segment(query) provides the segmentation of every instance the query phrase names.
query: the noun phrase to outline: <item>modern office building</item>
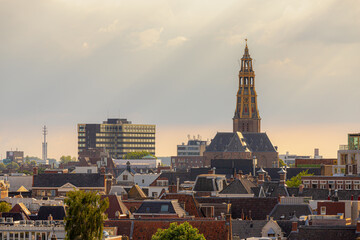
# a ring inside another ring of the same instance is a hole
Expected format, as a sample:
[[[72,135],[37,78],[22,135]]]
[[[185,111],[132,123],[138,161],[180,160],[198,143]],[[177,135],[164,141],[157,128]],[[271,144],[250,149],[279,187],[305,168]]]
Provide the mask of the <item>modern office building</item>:
[[[183,142],[181,145],[177,145],[177,156],[203,156],[203,153],[206,149],[207,144],[208,146],[208,142],[197,139],[196,140],[194,136],[194,139],[192,140],[189,139],[187,144],[186,146]]]
[[[117,159],[123,158],[124,155],[130,152],[147,151],[151,154],[155,155],[155,125],[143,124],[133,124],[126,119],[108,119],[101,124],[78,124],[78,149],[79,155],[84,149],[95,148],[100,148],[105,149],[105,151],[109,153],[110,157]]]
[[[360,173],[360,133],[352,133],[348,134],[348,145],[340,145],[338,152],[338,157],[337,166],[334,166],[334,175],[355,175]]]
[[[177,156],[172,156],[171,159],[171,165],[173,169],[188,169],[196,167],[205,167],[204,161],[203,154],[207,147],[209,142],[200,140],[199,136],[197,140],[194,136],[194,140],[189,138],[187,145],[186,146],[184,142],[180,145],[177,145]]]
[[[24,152],[22,151],[17,151],[19,150],[14,151],[10,150],[12,151],[7,151],[6,154],[6,159],[9,159],[14,162],[19,163],[23,163],[24,161]]]

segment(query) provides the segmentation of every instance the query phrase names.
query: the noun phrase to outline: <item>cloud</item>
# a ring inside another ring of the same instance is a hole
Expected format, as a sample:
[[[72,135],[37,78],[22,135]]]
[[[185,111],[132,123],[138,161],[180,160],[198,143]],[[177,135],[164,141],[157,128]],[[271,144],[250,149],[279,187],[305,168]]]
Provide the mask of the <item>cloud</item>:
[[[101,33],[107,33],[114,32],[118,29],[118,25],[119,21],[118,19],[115,19],[112,23],[105,27],[98,28],[100,29],[98,31]]]
[[[188,42],[188,39],[186,37],[182,36],[178,36],[178,37],[168,40],[167,45],[167,46],[171,47],[175,47],[183,45],[187,40]]]
[[[164,28],[162,27],[158,28],[151,28],[140,32],[136,32],[131,34],[131,37],[134,41],[135,46],[136,44],[136,49],[144,49],[152,47],[158,43],[160,42],[161,33],[163,32]]]

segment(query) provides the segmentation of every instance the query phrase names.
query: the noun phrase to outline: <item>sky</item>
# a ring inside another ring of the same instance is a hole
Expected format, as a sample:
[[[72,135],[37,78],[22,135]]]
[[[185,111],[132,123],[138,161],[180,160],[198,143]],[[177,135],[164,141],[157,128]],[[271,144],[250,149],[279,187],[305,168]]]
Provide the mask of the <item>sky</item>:
[[[239,60],[242,56],[246,37],[254,66],[259,113],[262,119],[262,131],[266,132],[281,154],[287,152],[300,155],[313,155],[314,148],[319,148],[323,157],[336,157],[339,144],[347,144],[347,133],[360,131],[359,82],[360,46],[360,4],[358,0],[339,1],[323,0],[279,1],[258,0],[196,1],[187,0],[171,1],[155,0],[149,1],[91,0],[0,0],[0,110],[0,155],[4,158],[7,150],[23,150],[25,155],[41,157],[42,127],[45,123],[48,128],[48,157],[58,158],[63,155],[77,156],[77,123],[100,123],[109,117],[129,118],[133,123],[156,124],[156,156],[176,155],[176,145],[187,141],[187,135],[201,135],[202,139],[212,139],[217,132],[231,131],[238,83]]]

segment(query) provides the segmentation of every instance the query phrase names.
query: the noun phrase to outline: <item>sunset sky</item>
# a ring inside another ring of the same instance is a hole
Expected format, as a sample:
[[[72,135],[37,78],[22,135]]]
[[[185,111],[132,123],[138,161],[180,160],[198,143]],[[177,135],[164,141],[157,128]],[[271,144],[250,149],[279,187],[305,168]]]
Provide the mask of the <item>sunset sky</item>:
[[[0,130],[0,155],[4,158],[7,150],[19,148],[28,155],[41,157],[41,128],[45,123],[48,127],[48,156],[58,158],[62,155],[77,155],[77,123],[100,123],[108,117],[128,118],[134,123],[156,124],[156,155],[161,156],[176,155],[176,145],[187,141],[187,135],[201,135],[203,139],[212,139],[217,131],[231,131],[238,83],[237,76],[246,38],[251,56],[254,60],[255,79],[260,115],[262,119],[262,131],[267,132],[274,145],[278,146],[280,154],[287,152],[302,155],[313,155],[313,148],[320,148],[320,154],[326,157],[336,157],[339,144],[347,144],[347,132],[360,132],[360,109],[359,104],[360,76],[360,2],[356,0],[340,1],[284,1],[252,0],[204,1],[182,0],[177,1],[63,0],[0,0],[0,101],[1,107]]]

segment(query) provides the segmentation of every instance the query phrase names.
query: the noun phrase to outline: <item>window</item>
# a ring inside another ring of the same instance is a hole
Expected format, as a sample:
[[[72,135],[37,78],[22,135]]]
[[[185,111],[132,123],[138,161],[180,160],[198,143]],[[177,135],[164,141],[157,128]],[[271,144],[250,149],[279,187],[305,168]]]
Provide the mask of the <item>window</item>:
[[[325,206],[321,206],[321,207],[320,211],[321,215],[326,215],[326,207]]]
[[[351,190],[351,185],[350,184],[346,184],[345,187],[346,190]]]
[[[338,185],[338,189],[341,190],[343,189],[343,185]]]
[[[51,190],[51,196],[56,196],[56,190]]]
[[[161,206],[161,212],[168,212],[169,208],[169,206],[164,204],[162,205]]]
[[[123,180],[126,181],[128,180],[128,175],[123,175]]]
[[[92,169],[87,169],[87,173],[90,174],[92,173]]]
[[[142,179],[142,183],[144,183],[144,179]]]

